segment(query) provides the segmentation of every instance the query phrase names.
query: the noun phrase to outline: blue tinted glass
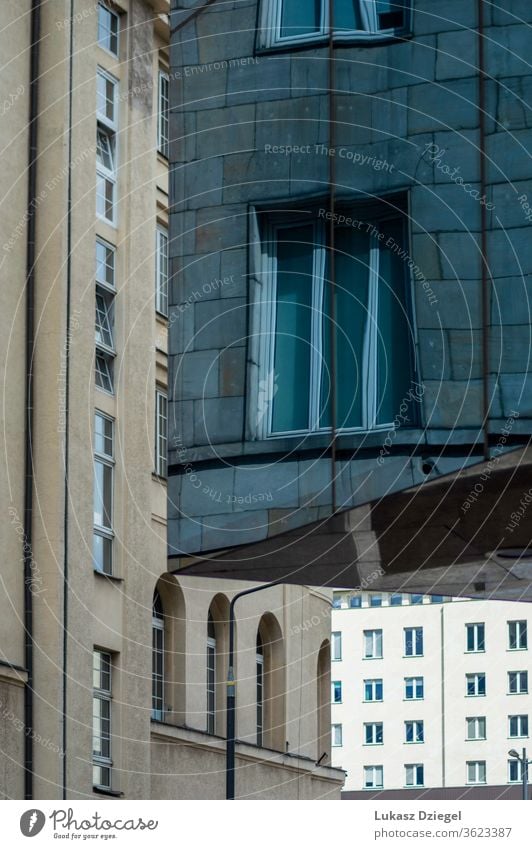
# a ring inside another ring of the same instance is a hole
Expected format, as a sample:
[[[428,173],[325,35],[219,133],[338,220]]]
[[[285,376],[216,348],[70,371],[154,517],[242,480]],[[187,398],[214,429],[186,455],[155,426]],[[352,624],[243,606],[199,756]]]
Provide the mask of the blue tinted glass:
[[[360,608],[362,605],[362,600],[360,596],[351,596],[350,601],[350,607],[353,608]]]
[[[308,429],[309,420],[309,406],[312,300],[313,243],[313,226],[282,229],[278,234],[277,253],[277,295],[275,337],[273,405],[273,432]]]
[[[398,606],[402,605],[402,595],[400,594],[393,594],[390,599],[390,605],[393,606]]]
[[[320,31],[321,0],[283,0],[282,4],[281,21],[281,37],[285,38],[300,35],[316,33]]]
[[[382,681],[377,681],[376,686],[376,699],[378,700],[382,700],[383,696],[383,685]]]
[[[360,30],[364,29],[360,12],[359,4],[359,0],[334,0],[334,28],[336,31],[343,30]]]
[[[415,605],[418,604],[422,604],[423,602],[423,596],[418,594],[412,594],[410,598],[411,598],[411,604]]]

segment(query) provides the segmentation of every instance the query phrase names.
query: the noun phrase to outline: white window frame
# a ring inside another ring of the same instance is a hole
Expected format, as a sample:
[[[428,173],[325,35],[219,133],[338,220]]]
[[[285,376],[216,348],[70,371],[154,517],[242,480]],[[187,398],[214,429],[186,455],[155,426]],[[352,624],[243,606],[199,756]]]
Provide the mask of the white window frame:
[[[260,14],[259,47],[263,48],[319,42],[328,37],[329,29],[329,9],[328,0],[322,0],[321,4],[319,29],[316,33],[286,36],[281,36],[282,6],[283,0],[262,0]],[[378,40],[388,40],[408,31],[410,24],[410,2],[405,2],[404,14],[405,18],[403,27],[379,30],[375,0],[360,0],[362,16],[366,18],[367,28],[363,30],[343,30],[335,32],[334,41],[357,41],[368,42]]]
[[[270,216],[263,226],[261,264],[261,296],[255,307],[260,331],[257,342],[259,402],[250,419],[251,430],[256,438],[264,440],[282,437],[297,437],[307,434],[330,433],[331,427],[320,427],[320,412],[323,334],[322,319],[327,247],[328,223],[325,218],[292,216],[289,221],[282,214],[280,217]],[[275,356],[277,287],[277,254],[278,234],[284,230],[290,230],[299,226],[312,226],[312,288],[311,357],[309,373],[309,415],[307,428],[279,431],[273,429],[274,398],[276,393]],[[376,228],[369,235],[368,302],[367,307],[369,318],[366,324],[363,345],[363,361],[361,365],[361,426],[336,429],[342,433],[365,433],[391,430],[393,422],[377,422],[378,410],[377,383],[375,379],[378,365],[378,293],[380,254],[382,243],[378,237],[378,224],[399,220],[403,217],[401,213],[385,216],[366,215],[363,208],[360,213],[362,219]],[[411,281],[409,277],[408,308],[414,318]]]
[[[404,722],[405,730],[405,743],[409,745],[417,744],[421,744],[425,742],[424,733],[424,720],[408,720]],[[408,740],[408,733],[410,726],[412,733],[412,739]]]
[[[521,783],[523,779],[523,765],[522,761],[516,758],[508,759],[508,783]],[[512,772],[515,768],[516,773],[516,777],[512,777]]]
[[[364,689],[364,696],[363,701],[367,703],[374,702],[383,702],[383,678],[378,678],[376,679],[365,679],[363,683]],[[371,698],[366,698],[366,688],[368,684],[371,691]],[[377,688],[380,683],[381,690],[381,697],[377,699]]]
[[[336,631],[331,633],[331,659],[334,663],[342,660],[342,631]]]
[[[424,635],[422,626],[411,626],[403,628],[404,638],[404,657],[422,657],[424,654]],[[417,651],[418,645],[418,632],[421,632],[421,651]],[[409,638],[408,634],[411,634],[410,639]],[[411,651],[408,650],[410,645]]]
[[[96,238],[96,264],[95,279],[96,283],[99,287],[108,291],[113,294],[116,294],[116,250],[115,246],[98,236]],[[104,262],[105,269],[109,268],[109,272],[112,279],[109,281],[106,275],[99,274],[100,265],[98,258],[98,248],[102,248],[106,254]],[[107,259],[108,252],[113,261],[108,265]]]
[[[408,676],[404,678],[405,690],[405,701],[416,701],[424,699],[424,676]],[[409,684],[407,682],[411,682],[413,697],[408,697],[407,693]],[[418,696],[419,687],[421,687],[422,696]]]
[[[382,789],[384,785],[383,782],[383,765],[367,765],[363,767],[364,782],[363,780],[364,789],[371,790],[378,789]]]
[[[93,546],[96,537],[105,541],[101,544],[105,547],[106,540],[108,544],[110,563],[107,567],[99,568],[93,553],[93,565],[95,572],[112,576],[114,568],[114,554],[113,550],[114,532],[113,528],[114,506],[114,470],[115,466],[114,455],[114,419],[96,409],[94,419],[95,436],[94,441],[94,479],[93,484],[94,490],[93,497],[96,501],[97,494],[103,503],[104,493],[96,493],[97,481],[97,465],[103,466],[103,475],[107,469],[110,476],[110,503],[108,512],[110,525],[108,526],[96,522],[95,510],[93,514]],[[98,450],[96,444],[96,429],[98,417],[111,425],[111,454]],[[102,506],[102,517],[105,511]]]
[[[482,760],[478,761],[466,761],[466,784],[471,785],[486,784],[486,761]]]
[[[158,617],[153,611],[152,616],[152,633],[153,641],[152,652],[154,657],[156,653],[161,659],[162,674],[160,680],[156,678],[154,670],[152,670],[152,706],[151,715],[152,719],[163,721],[165,712],[164,699],[165,678],[164,671],[165,654],[164,623],[164,613]],[[156,683],[160,686],[161,696],[156,695],[155,688]],[[160,640],[160,644],[155,647],[155,633]],[[160,701],[160,707],[154,707],[154,701]]]
[[[466,717],[466,740],[469,741],[486,740],[486,729],[487,725],[485,716],[476,716],[474,717]]]
[[[168,397],[166,392],[157,388],[155,394],[155,473],[160,477],[167,478],[167,454],[168,432]]]
[[[485,697],[487,689],[486,684],[486,673],[466,673],[466,697],[472,698],[481,697]],[[468,692],[470,680],[474,682],[474,687],[475,693],[470,693]],[[484,678],[484,693],[479,692],[480,688],[480,680]]]
[[[156,230],[156,256],[155,271],[156,283],[155,304],[156,312],[166,317],[168,316],[168,283],[169,279],[168,270],[169,264],[168,251],[169,242],[168,239],[168,228],[158,223]]]
[[[100,66],[97,67],[97,94],[96,115],[98,124],[105,127],[113,132],[117,132],[118,128],[119,89],[119,80]],[[105,111],[101,111],[99,107],[100,103],[99,99],[98,82],[100,79],[111,83],[112,87],[113,96],[111,101],[113,114],[110,118]]]
[[[478,653],[485,652],[485,622],[479,622],[477,623],[468,623],[465,625],[466,633],[466,644],[465,653]],[[472,637],[473,648],[468,647],[470,634]]]
[[[342,704],[343,689],[341,680],[335,680],[331,682],[331,704]],[[339,698],[336,698],[337,692],[338,691]]]
[[[331,727],[331,747],[343,747],[343,729],[341,723],[333,723]]]
[[[518,670],[516,671],[510,671],[507,673],[508,677],[508,694],[513,695],[528,694],[528,670]],[[512,690],[511,685],[512,680],[511,676],[515,676],[516,688]],[[526,682],[523,688],[523,680]]]
[[[424,764],[420,763],[416,763],[414,764],[405,764],[405,787],[424,787]],[[421,781],[419,780],[420,776],[420,769],[421,771]]]
[[[520,651],[527,650],[528,646],[528,624],[527,620],[508,620],[508,651]],[[511,643],[512,641],[512,630],[515,630],[514,638],[516,645],[512,647]]]
[[[363,634],[363,645],[364,653],[363,655],[364,659],[383,659],[383,633],[382,629],[364,629]],[[367,653],[370,639],[371,641],[370,654]],[[380,643],[380,653],[376,653],[379,651],[379,641]]]
[[[103,2],[98,2],[98,21],[97,25],[98,39],[98,45],[109,54],[118,58],[120,47],[120,19],[118,14],[112,10]],[[101,13],[103,12],[116,21],[116,51],[114,51],[100,39],[100,29],[104,29],[112,35],[112,30],[105,26],[101,20]]]
[[[97,104],[96,108],[97,122],[97,139],[99,134],[105,135],[108,143],[112,165],[111,169],[101,160],[96,152],[96,211],[98,218],[116,227],[117,210],[118,138],[117,134],[118,126],[118,106],[119,80],[98,66],[97,73]],[[113,89],[113,114],[111,118],[99,109],[98,82],[101,79],[112,83]],[[110,215],[106,213],[107,203],[110,203],[111,211]],[[109,202],[107,195],[107,187],[109,187],[111,199]]]
[[[529,718],[528,714],[516,714],[508,716],[508,739],[528,738],[529,734]],[[515,726],[515,733],[512,733],[512,726]]]
[[[384,742],[383,737],[383,722],[369,722],[364,724],[364,745],[383,745]],[[378,739],[379,733],[381,740]]]
[[[158,105],[157,120],[157,144],[158,152],[162,154],[165,158],[169,159],[169,86],[170,80],[168,72],[159,68],[158,77],[158,96],[157,101]],[[166,84],[166,98],[163,92],[164,84]]]
[[[93,742],[92,746],[93,786],[110,789],[112,785],[112,659],[111,653],[100,649],[93,649],[93,719],[92,736]],[[97,734],[97,721],[101,718],[108,723],[108,731],[104,733],[102,727]],[[107,716],[103,716],[95,710],[96,702],[106,705]],[[104,771],[108,772],[108,781],[96,780],[98,773],[103,777]],[[107,667],[108,686],[105,685],[103,669],[105,663]],[[94,745],[97,740],[99,741],[99,749]],[[101,753],[104,748],[108,748],[106,754]]]

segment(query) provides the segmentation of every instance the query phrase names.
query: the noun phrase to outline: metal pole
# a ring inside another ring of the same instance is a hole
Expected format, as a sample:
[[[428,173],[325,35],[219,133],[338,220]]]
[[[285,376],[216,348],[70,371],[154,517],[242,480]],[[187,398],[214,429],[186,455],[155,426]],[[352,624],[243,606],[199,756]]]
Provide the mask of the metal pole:
[[[528,800],[528,765],[527,752],[526,748],[523,748],[522,753],[522,772],[523,770],[522,778],[523,796],[523,800]]]
[[[235,619],[234,610],[236,601],[240,598],[282,584],[284,580],[278,580],[236,593],[230,602],[229,615],[229,657],[226,687],[227,696],[226,715],[226,800],[235,799],[235,727],[236,705],[236,682],[234,676],[234,631]]]

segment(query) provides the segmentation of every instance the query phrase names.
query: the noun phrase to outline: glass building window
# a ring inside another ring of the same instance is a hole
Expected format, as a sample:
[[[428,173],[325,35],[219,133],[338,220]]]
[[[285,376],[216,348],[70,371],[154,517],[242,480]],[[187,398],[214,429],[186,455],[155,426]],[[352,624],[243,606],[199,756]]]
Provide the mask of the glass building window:
[[[331,728],[331,738],[333,747],[340,747],[343,745],[342,738],[343,740],[342,728],[342,724],[333,724]]]
[[[167,158],[169,155],[169,74],[163,71],[159,71],[158,84],[158,128],[157,139],[158,149],[161,154]]]
[[[168,427],[167,404],[167,394],[157,389],[155,395],[156,419],[155,448],[155,468],[156,474],[162,477],[167,477],[167,431]]]
[[[166,228],[158,225],[156,233],[156,311],[164,316],[168,316],[168,232]]]
[[[485,624],[483,623],[466,624],[466,652],[485,652]]]
[[[370,607],[381,607],[382,605],[382,596],[373,594],[371,595],[370,596]]]
[[[257,632],[256,647],[256,709],[257,713],[256,720],[256,737],[258,746],[263,746],[264,722],[264,646],[259,632]]]
[[[420,720],[416,721],[405,721],[405,743],[424,743],[424,722]]]
[[[383,723],[364,723],[364,743],[367,745],[379,745],[383,743]]]
[[[467,764],[467,784],[486,784],[486,761],[469,761]]]
[[[364,681],[364,701],[383,701],[383,683],[382,679],[368,679]]]
[[[486,677],[484,673],[466,674],[466,696],[486,696]]]
[[[404,655],[408,657],[423,655],[423,629],[420,627],[416,627],[412,628],[404,628]]]
[[[523,778],[523,766],[522,761],[515,759],[509,759],[508,762],[508,781],[511,783],[522,782]]]
[[[400,405],[407,403],[409,421],[415,422],[417,406],[412,400],[413,358],[411,313],[405,223],[403,218],[362,221],[360,228],[337,226],[335,232],[335,284],[336,320],[331,319],[330,250],[328,243],[329,224],[322,208],[312,222],[286,224],[267,222],[264,229],[265,282],[261,309],[262,345],[259,373],[267,400],[266,416],[261,409],[255,423],[261,439],[273,435],[330,431],[334,419],[336,430],[363,431],[391,427]],[[336,374],[331,373],[331,342],[334,334]],[[332,395],[337,397],[334,415],[332,409]],[[360,213],[348,210],[355,220]],[[332,392],[333,378],[337,392]]]
[[[164,615],[162,603],[159,593],[156,591],[154,595],[152,611],[152,718],[156,720],[162,720],[164,717]]]
[[[418,787],[424,785],[424,764],[409,764],[405,766],[405,782],[406,786]]]
[[[97,412],[94,421],[94,500],[93,566],[96,570],[105,574],[112,574],[113,570],[112,556],[113,544],[113,488],[114,466],[114,424],[111,419]]]
[[[329,17],[330,11],[329,0],[307,0],[303,3],[299,0],[262,0],[261,9],[259,46],[263,47],[321,41],[327,37],[331,23]],[[334,36],[335,41],[354,40],[362,42],[396,37],[407,32],[409,25],[410,0],[335,0],[332,7]]]
[[[111,749],[111,653],[94,649],[93,657],[93,785],[98,787],[111,788],[111,770],[112,766]]]
[[[423,595],[419,594],[411,594],[410,597],[410,603],[413,605],[418,605],[423,604]]]
[[[405,683],[405,700],[418,700],[424,698],[424,681],[423,677],[407,677],[404,679]]]
[[[509,738],[522,737],[528,737],[528,715],[515,715],[508,717],[509,729]]]
[[[370,766],[364,766],[364,789],[383,789],[383,765],[372,765]]]
[[[357,609],[362,607],[362,599],[360,595],[352,595],[349,599],[349,607],[353,609]]]
[[[332,632],[332,661],[342,661],[342,636],[341,632]]]
[[[373,630],[364,630],[364,657],[368,659],[371,658],[383,658],[383,633],[381,629],[375,629]]]
[[[99,2],[98,7],[98,44],[105,49],[114,55],[118,57],[119,39],[119,19],[117,14],[109,9],[105,4]]]
[[[482,740],[486,739],[486,717],[468,717],[466,720],[466,740]]]
[[[528,671],[513,671],[508,673],[508,694],[528,694]]]
[[[401,594],[392,594],[390,597],[390,606],[402,606],[403,602],[403,595]]]
[[[509,645],[509,650],[522,650],[527,649],[527,620],[522,620],[518,621],[508,621]]]
[[[342,681],[333,681],[331,685],[332,693],[332,702],[337,704],[342,702]]]
[[[210,611],[208,616],[207,639],[207,733],[212,735],[215,733],[216,713],[216,633],[214,620]]]

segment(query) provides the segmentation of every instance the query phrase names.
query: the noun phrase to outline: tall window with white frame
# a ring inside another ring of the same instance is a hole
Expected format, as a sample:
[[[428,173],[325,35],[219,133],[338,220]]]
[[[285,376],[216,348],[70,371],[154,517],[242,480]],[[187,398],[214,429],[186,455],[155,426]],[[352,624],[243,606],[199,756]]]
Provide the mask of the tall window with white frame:
[[[112,419],[100,412],[96,412],[94,420],[94,497],[93,565],[96,571],[109,575],[113,574],[113,499],[114,477],[114,423]]]
[[[119,16],[105,4],[101,2],[98,5],[98,44],[113,55],[118,57],[119,49]]]
[[[372,765],[370,766],[364,766],[364,789],[383,789],[383,765]]]
[[[158,115],[157,138],[157,144],[158,150],[164,157],[168,158],[169,154],[169,76],[167,72],[161,69],[158,76]]]
[[[158,225],[156,232],[156,311],[167,318],[168,312],[168,229],[162,225]]]
[[[95,299],[95,343],[96,347],[95,360],[95,383],[98,388],[110,393],[114,392],[114,362],[116,353],[114,327],[114,315],[116,288],[115,281],[115,248],[99,237],[96,240],[96,272],[95,276],[96,286]]]
[[[164,478],[167,476],[167,430],[168,426],[167,405],[168,405],[166,393],[157,388],[155,395],[156,432],[155,433],[155,470],[157,475]]]
[[[342,661],[342,632],[332,632],[331,639],[331,661]]]
[[[380,41],[406,34],[410,25],[411,0],[338,0],[333,0],[332,8],[334,37],[334,41],[351,41],[370,42],[374,40]],[[331,27],[330,14],[330,0],[316,0],[304,3],[299,0],[262,0],[261,9],[259,47],[272,47],[323,41],[327,36]]]
[[[213,615],[209,612],[208,616],[207,633],[207,662],[206,666],[207,676],[207,733],[214,734],[216,725],[216,633]]]
[[[527,620],[518,620],[516,621],[509,621],[508,626],[509,650],[526,650],[528,646],[527,635]]]
[[[101,68],[97,69],[97,125],[96,152],[97,170],[96,193],[96,210],[98,217],[113,225],[116,224],[117,147],[118,119],[118,80]]]
[[[162,602],[157,589],[154,594],[152,610],[152,710],[151,714],[153,719],[162,721],[164,717],[164,612]]]
[[[528,671],[524,670],[522,671],[512,671],[508,672],[508,694],[528,694]]]
[[[93,653],[93,786],[110,789],[112,784],[111,718],[112,710],[112,662],[110,653],[96,648]]]
[[[424,785],[424,764],[407,764],[405,767],[405,785],[408,787],[419,787]]]
[[[410,281],[407,272],[406,216],[367,217],[362,210],[350,208],[340,217],[360,223],[360,227],[338,225],[335,229],[335,283],[333,291],[330,276],[329,222],[322,207],[309,222],[309,214],[261,218],[264,245],[262,270],[264,283],[255,308],[261,312],[256,319],[261,331],[257,346],[260,380],[267,398],[267,416],[259,409],[256,416],[250,411],[250,421],[259,439],[281,434],[295,435],[330,431],[333,425],[340,431],[368,431],[391,426],[401,404],[407,404],[410,422],[416,422],[415,392],[413,388],[414,354]],[[336,320],[331,320],[331,298],[335,296]],[[336,357],[331,359],[333,336]],[[335,411],[331,408],[333,395],[336,399]]]
[[[475,652],[485,652],[485,623],[471,623],[466,625],[466,652],[472,653]]]
[[[404,653],[405,657],[415,657],[422,656],[424,651],[423,636],[423,627],[410,627],[404,629]]]
[[[334,747],[342,747],[343,743],[343,733],[342,724],[336,723],[331,725],[331,745]]]
[[[482,716],[476,717],[466,717],[466,740],[486,740],[486,717]]]
[[[364,658],[369,659],[379,659],[383,657],[383,633],[381,629],[373,629],[369,630],[364,630],[363,634],[364,642]]]
[[[264,645],[259,631],[258,630],[256,641],[256,738],[257,746],[261,747],[263,745],[264,723]]]
[[[486,784],[486,761],[467,761],[467,784]]]

